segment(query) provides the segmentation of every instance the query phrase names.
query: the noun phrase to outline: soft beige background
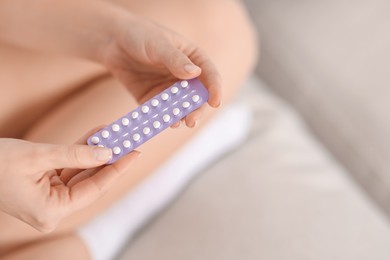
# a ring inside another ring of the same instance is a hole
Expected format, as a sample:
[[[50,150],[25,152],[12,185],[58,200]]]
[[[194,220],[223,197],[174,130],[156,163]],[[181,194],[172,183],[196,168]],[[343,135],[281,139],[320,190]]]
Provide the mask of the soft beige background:
[[[250,81],[240,100],[254,110],[254,125],[246,143],[201,174],[174,202],[131,241],[119,259],[158,260],[192,259],[299,260],[345,259],[362,260],[390,260],[390,226],[385,212],[390,213],[389,139],[390,117],[390,78],[390,2],[377,0],[370,1],[338,0],[245,0],[262,36],[262,60],[257,72],[266,83]],[[287,100],[292,107],[281,101],[281,97]]]
[[[122,254],[120,260],[134,259],[141,260],[196,260],[200,259],[215,260],[257,260],[261,259],[272,260],[334,260],[338,259],[369,260],[390,260],[390,226],[383,214],[350,178],[349,175],[313,137],[306,127],[293,111],[265,89],[260,82],[250,81],[240,99],[254,110],[254,123],[247,141],[240,147],[208,168],[186,188],[181,196],[144,228],[140,232],[129,244]]]
[[[302,0],[298,1],[284,0],[245,0],[262,36],[262,60],[258,72],[272,89],[292,103],[306,119],[314,131],[340,161],[347,166],[353,176],[386,211],[390,215],[390,137],[390,15],[390,2],[383,0],[366,1],[362,0]]]

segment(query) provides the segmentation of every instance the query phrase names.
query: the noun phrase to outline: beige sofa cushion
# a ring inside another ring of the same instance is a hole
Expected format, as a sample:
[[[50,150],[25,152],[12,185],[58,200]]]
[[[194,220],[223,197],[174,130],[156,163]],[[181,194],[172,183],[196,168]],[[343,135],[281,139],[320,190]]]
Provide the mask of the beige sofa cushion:
[[[262,62],[258,71],[263,79],[277,92],[292,103],[305,117],[314,131],[328,147],[348,168],[353,175],[386,210],[390,213],[390,76],[390,2],[383,0],[362,1],[346,0],[332,0],[328,1],[312,0],[293,1],[285,0],[246,0],[262,36]]]
[[[139,235],[122,254],[119,260],[200,260],[284,260],[318,260],[341,259],[365,260],[369,259],[382,260],[390,260],[390,228],[384,216],[348,177],[346,172],[336,163],[315,139],[307,132],[305,127],[290,109],[271,96],[257,84],[252,84],[252,88],[244,94],[245,102],[254,108],[255,122],[248,140],[238,149],[213,165],[200,175],[176,201],[147,227]]]

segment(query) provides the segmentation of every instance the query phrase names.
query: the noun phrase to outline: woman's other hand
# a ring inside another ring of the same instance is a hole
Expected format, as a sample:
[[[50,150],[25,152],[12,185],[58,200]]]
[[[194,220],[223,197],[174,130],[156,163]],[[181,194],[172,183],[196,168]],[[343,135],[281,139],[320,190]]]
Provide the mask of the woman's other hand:
[[[85,207],[104,194],[114,181],[129,169],[130,165],[138,156],[139,152],[133,152],[111,165],[102,166],[109,160],[112,155],[110,149],[80,145],[86,142],[87,135],[74,145],[56,145],[35,143],[14,139],[0,139],[0,210],[5,212],[25,222],[43,232],[49,232],[55,229],[59,221],[74,212]]]

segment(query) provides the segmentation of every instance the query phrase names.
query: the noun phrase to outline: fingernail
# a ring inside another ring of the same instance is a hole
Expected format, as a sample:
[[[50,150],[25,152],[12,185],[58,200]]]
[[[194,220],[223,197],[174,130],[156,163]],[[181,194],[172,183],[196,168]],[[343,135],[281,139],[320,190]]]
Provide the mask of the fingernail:
[[[198,127],[199,123],[199,120],[196,120],[193,127],[195,128]]]
[[[185,71],[192,74],[193,73],[198,72],[200,69],[201,68],[193,64],[189,63],[188,65],[187,63],[184,67]]]
[[[105,162],[109,161],[112,157],[112,150],[107,148],[96,147],[95,149],[94,147],[94,151],[95,159],[98,161]]]
[[[136,159],[140,158],[141,156],[141,152],[137,150],[135,150],[132,152],[136,154]]]
[[[197,125],[197,120],[195,120],[192,125],[188,126],[191,128],[195,128]]]

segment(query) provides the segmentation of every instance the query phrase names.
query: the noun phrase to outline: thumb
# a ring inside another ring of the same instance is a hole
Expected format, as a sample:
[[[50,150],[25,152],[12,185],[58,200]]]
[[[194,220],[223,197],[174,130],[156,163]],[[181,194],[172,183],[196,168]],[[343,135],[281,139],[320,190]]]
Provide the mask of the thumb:
[[[157,48],[156,52],[160,60],[175,77],[181,79],[189,79],[197,77],[201,74],[201,68],[194,64],[185,54],[175,47],[169,43],[159,44]]]
[[[104,194],[115,182],[118,178],[128,171],[130,167],[141,154],[137,151],[133,151],[119,160],[112,164],[104,167],[94,174],[75,184],[74,186],[70,187],[70,192],[69,192],[71,204],[69,206],[75,210],[83,208],[91,203]]]
[[[102,165],[111,159],[112,155],[111,149],[99,147],[93,147],[86,145],[59,145],[43,144],[39,144],[37,148],[39,154],[40,160],[42,166],[45,170],[50,169],[75,168],[85,169],[86,168],[90,168]]]

